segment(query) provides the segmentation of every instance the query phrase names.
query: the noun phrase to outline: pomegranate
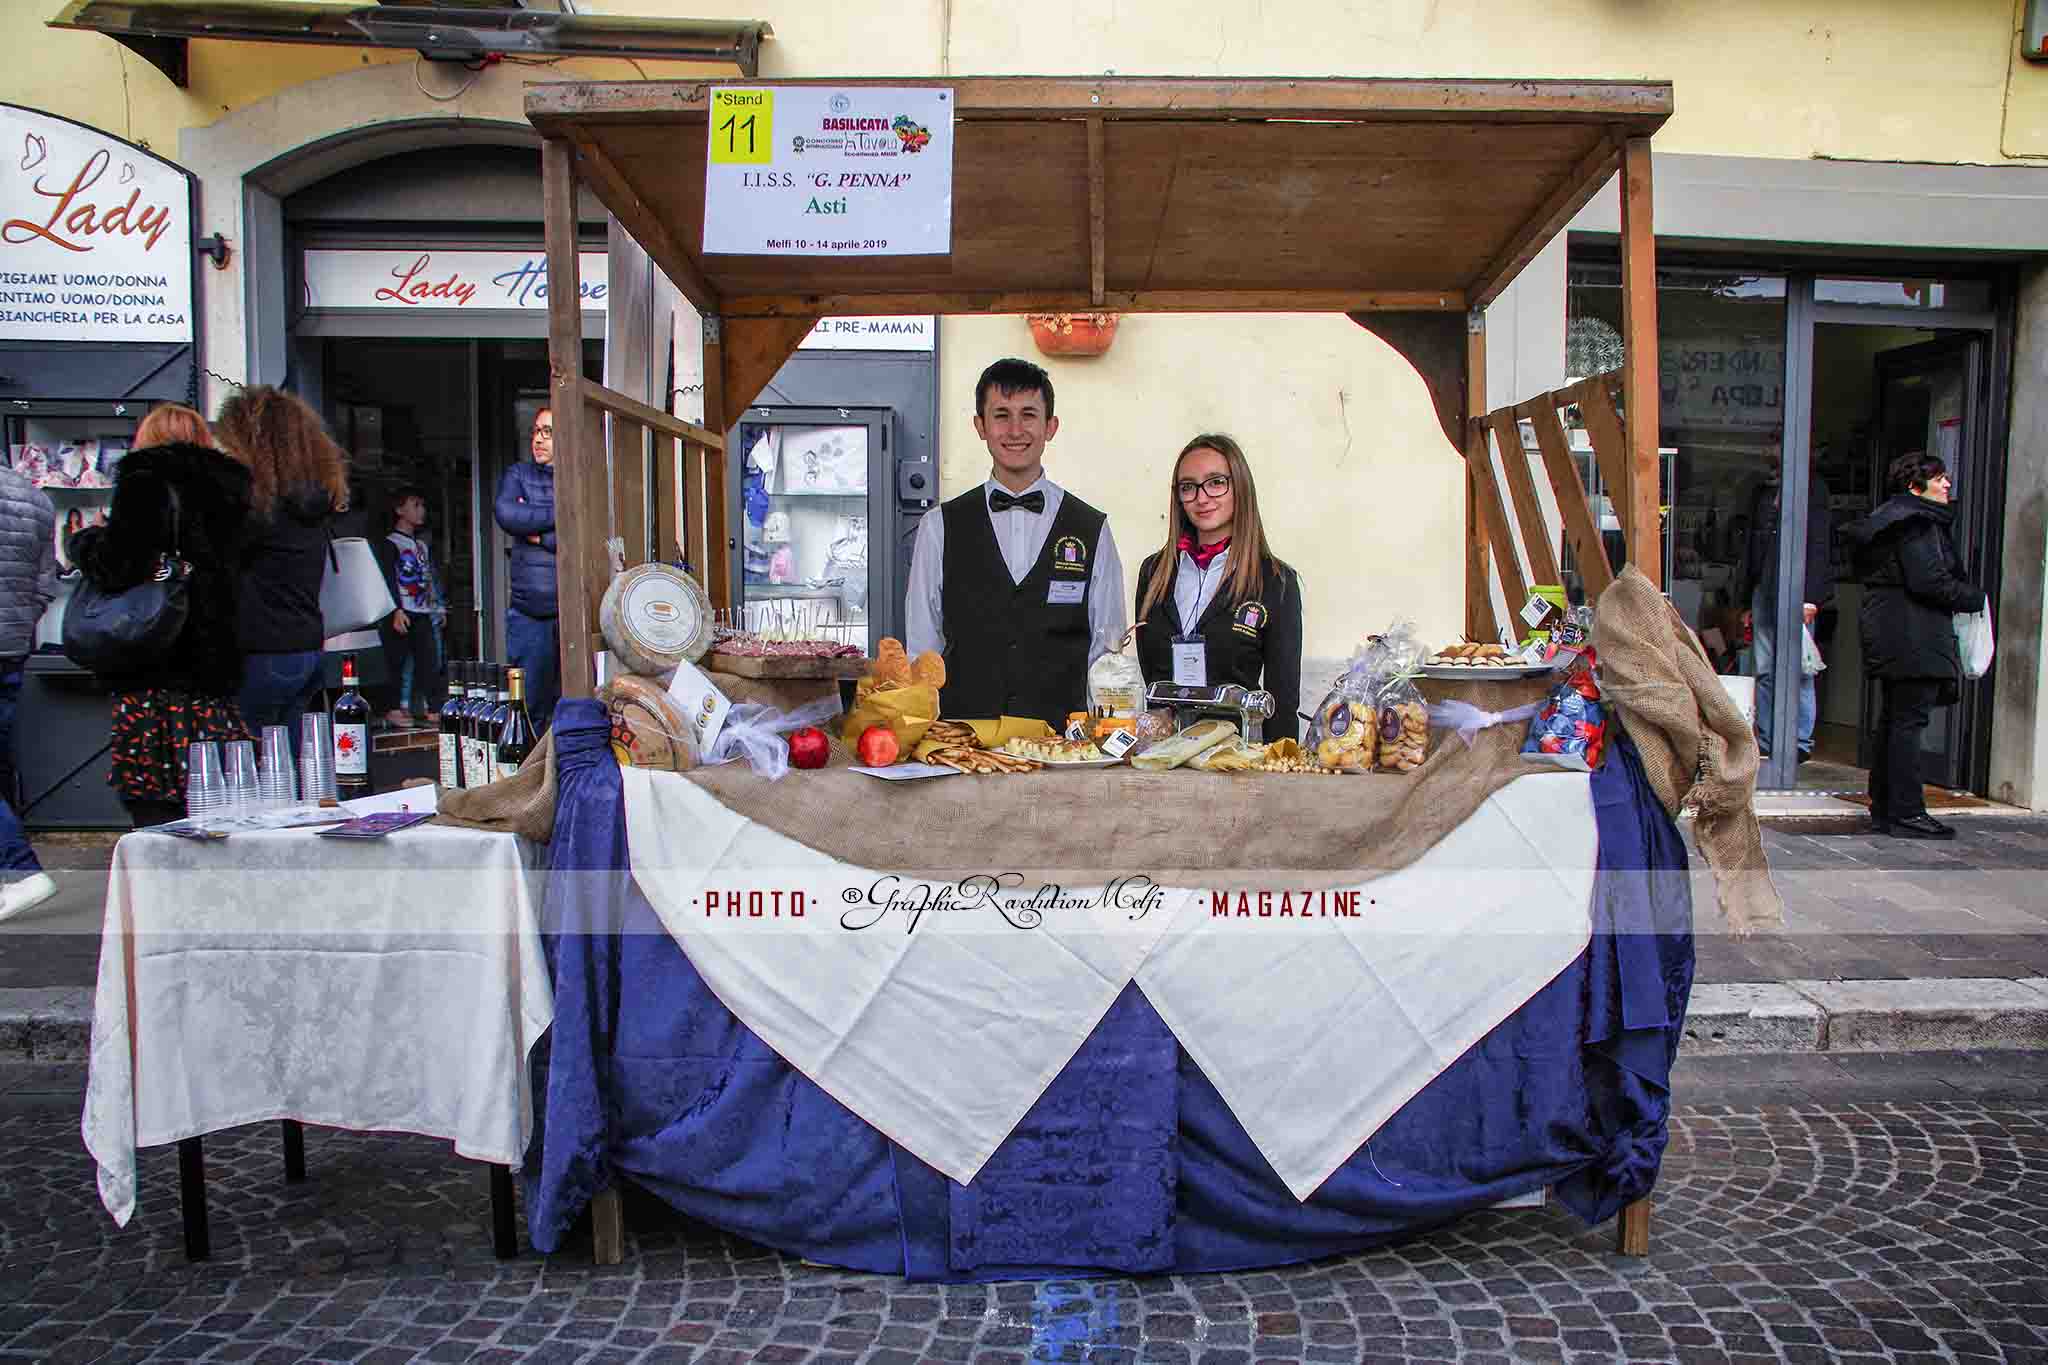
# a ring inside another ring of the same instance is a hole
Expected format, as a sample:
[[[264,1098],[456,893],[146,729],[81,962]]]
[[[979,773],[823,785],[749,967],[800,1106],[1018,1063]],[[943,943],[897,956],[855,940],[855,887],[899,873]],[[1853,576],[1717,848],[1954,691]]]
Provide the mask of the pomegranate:
[[[827,736],[816,727],[805,727],[792,733],[788,740],[791,766],[801,769],[820,769],[826,766],[829,755],[829,742]]]
[[[879,767],[888,766],[897,762],[900,756],[900,747],[894,734],[887,726],[871,725],[863,731],[857,743],[857,752],[861,763],[866,766]]]

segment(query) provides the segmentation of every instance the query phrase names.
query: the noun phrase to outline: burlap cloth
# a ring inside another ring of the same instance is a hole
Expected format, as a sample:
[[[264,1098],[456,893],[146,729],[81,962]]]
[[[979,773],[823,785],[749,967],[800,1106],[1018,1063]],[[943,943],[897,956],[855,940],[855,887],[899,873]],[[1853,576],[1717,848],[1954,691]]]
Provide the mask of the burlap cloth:
[[[741,764],[696,770],[684,775],[734,811],[843,863],[935,879],[1004,871],[1022,874],[1025,886],[1142,875],[1163,886],[1277,888],[1275,874],[1286,874],[1288,887],[1319,889],[1354,885],[1407,865],[1474,813],[1492,792],[1523,775],[1557,772],[1555,764],[1518,755],[1526,726],[1515,722],[1482,732],[1469,750],[1456,736],[1435,732],[1425,765],[1410,774],[1317,776],[1268,774],[1150,773],[1123,767],[887,782],[849,771],[853,760],[836,741],[828,767],[766,783]],[[1540,683],[1442,684],[1432,697],[1459,694],[1497,711],[1544,695]]]
[[[1593,639],[1599,658],[1603,696],[1614,705],[1641,755],[1649,780],[1666,809],[1675,816],[1686,805],[1696,809],[1695,842],[1716,878],[1719,906],[1736,936],[1783,925],[1783,905],[1771,880],[1752,803],[1760,755],[1753,732],[1720,682],[1695,635],[1654,585],[1632,565],[1602,594],[1596,605]]]

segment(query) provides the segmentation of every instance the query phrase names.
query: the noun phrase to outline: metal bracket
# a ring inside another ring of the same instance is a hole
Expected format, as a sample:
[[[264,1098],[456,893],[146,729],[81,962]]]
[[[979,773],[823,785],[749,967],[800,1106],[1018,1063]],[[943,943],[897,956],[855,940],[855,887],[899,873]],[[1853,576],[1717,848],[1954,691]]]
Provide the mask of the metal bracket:
[[[722,319],[715,315],[702,315],[702,334],[703,342],[708,345],[722,345]]]
[[[1466,320],[1468,335],[1482,335],[1485,330],[1484,316],[1486,311],[1482,308],[1468,309]]]

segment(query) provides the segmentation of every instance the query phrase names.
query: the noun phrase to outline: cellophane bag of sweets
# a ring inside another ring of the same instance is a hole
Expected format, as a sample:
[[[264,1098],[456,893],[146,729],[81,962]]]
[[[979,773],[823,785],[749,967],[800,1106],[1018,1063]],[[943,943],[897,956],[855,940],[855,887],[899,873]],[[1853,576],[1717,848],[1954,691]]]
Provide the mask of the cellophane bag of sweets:
[[[1603,760],[1608,718],[1595,673],[1596,655],[1589,645],[1553,690],[1540,711],[1531,720],[1521,752],[1546,756],[1567,767],[1589,770],[1598,767]]]
[[[1375,761],[1379,720],[1373,702],[1374,681],[1380,665],[1381,645],[1376,637],[1353,654],[1350,663],[1318,707],[1312,720],[1307,743],[1309,753],[1325,767],[1350,771],[1370,771]]]
[[[1374,767],[1383,772],[1411,772],[1420,767],[1427,755],[1428,705],[1416,682],[1428,652],[1411,623],[1399,622],[1382,637],[1374,695],[1377,726]]]

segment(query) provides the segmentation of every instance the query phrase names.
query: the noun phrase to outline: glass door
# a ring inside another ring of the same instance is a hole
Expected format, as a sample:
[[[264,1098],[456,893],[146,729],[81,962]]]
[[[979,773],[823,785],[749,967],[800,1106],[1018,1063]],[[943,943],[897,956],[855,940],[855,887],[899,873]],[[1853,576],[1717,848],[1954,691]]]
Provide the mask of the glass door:
[[[888,452],[891,411],[873,408],[750,408],[737,428],[728,485],[736,502],[727,510],[734,537],[737,624],[747,629],[793,637],[832,639],[873,651],[880,637],[892,633],[900,589],[894,570],[893,546],[885,542],[896,499]]]
[[[1969,580],[1985,584],[1985,518],[1996,514],[1996,499],[1988,487],[1980,441],[1981,419],[1980,381],[1984,362],[1984,341],[1968,334],[1885,351],[1876,354],[1876,433],[1870,452],[1874,506],[1892,493],[1884,482],[1886,468],[1900,455],[1922,450],[1943,460],[1953,478],[1954,537]],[[1923,740],[1922,767],[1926,782],[1961,790],[1969,784],[1969,736],[1989,702],[1989,689],[1966,685],[1957,706],[1936,708]],[[1876,684],[1866,681],[1864,689],[1864,762],[1876,720],[1878,701]]]

